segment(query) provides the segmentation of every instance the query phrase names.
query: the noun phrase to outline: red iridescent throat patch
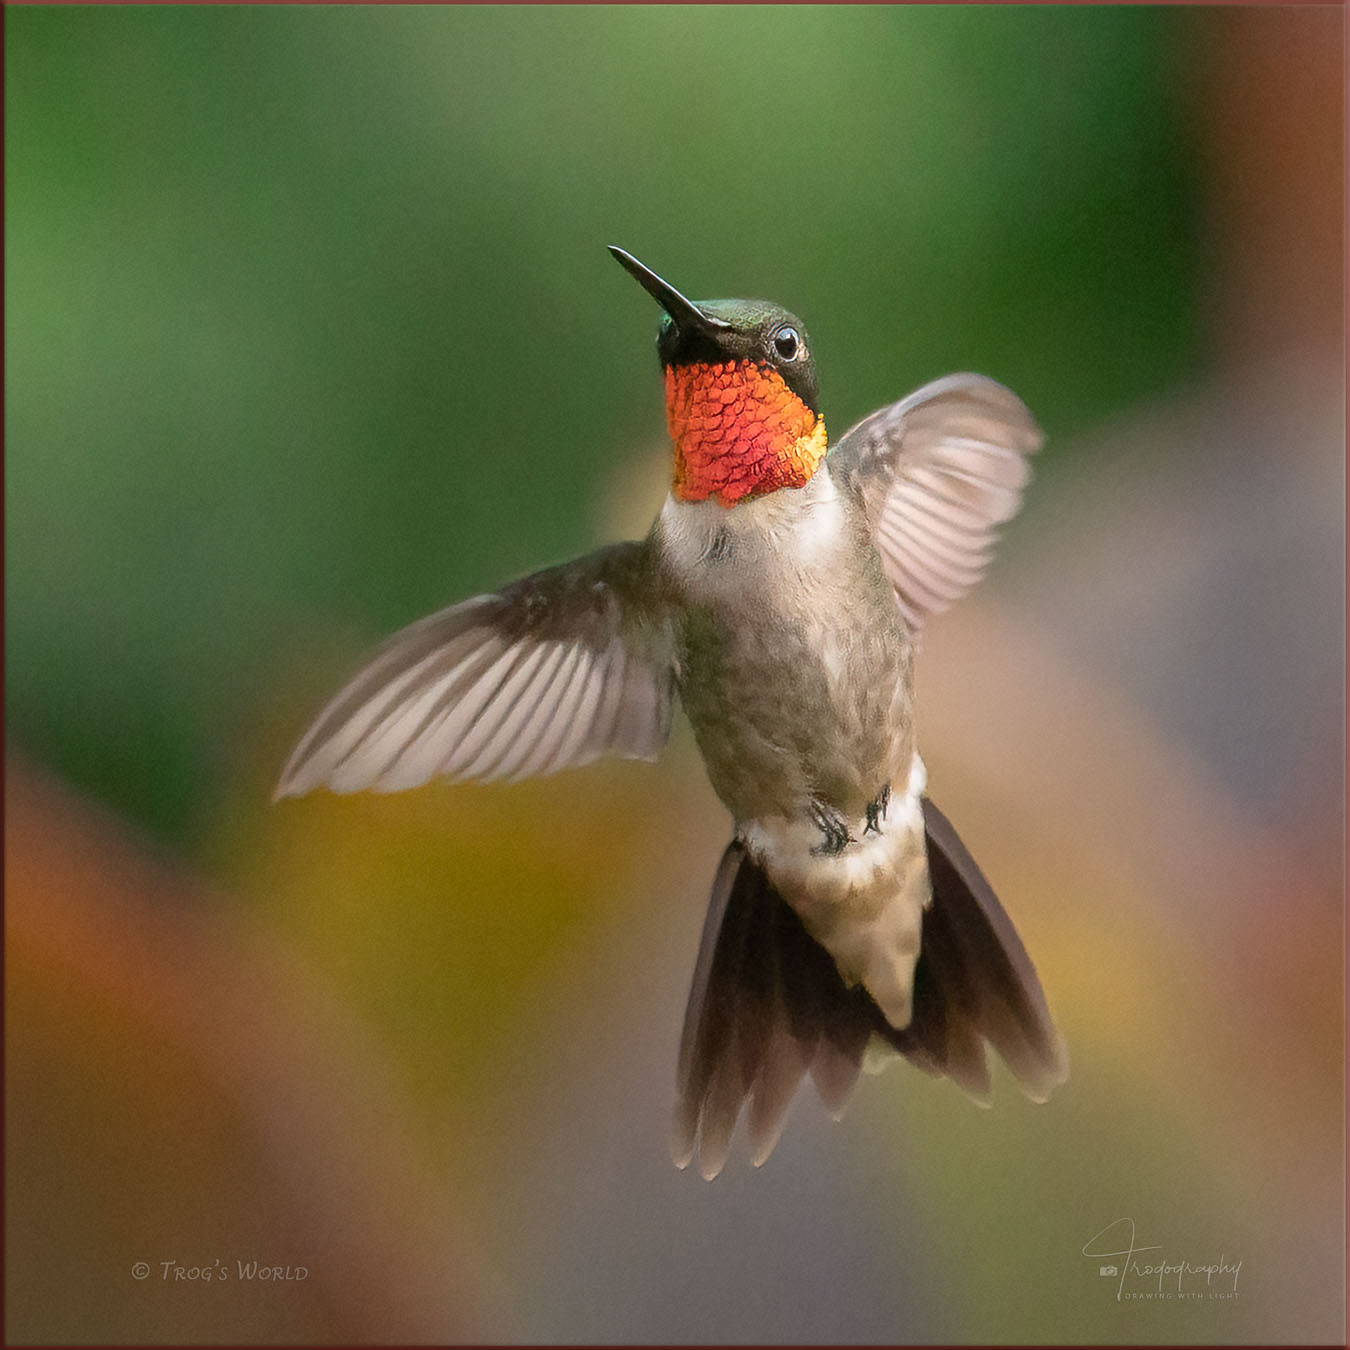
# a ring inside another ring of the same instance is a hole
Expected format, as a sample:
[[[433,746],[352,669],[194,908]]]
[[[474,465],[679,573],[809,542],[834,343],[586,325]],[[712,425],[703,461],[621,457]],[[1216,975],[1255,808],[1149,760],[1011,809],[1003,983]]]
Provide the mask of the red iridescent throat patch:
[[[825,425],[770,366],[748,361],[666,367],[665,376],[668,428],[675,447],[674,495],[683,500],[696,501],[711,497],[728,506],[747,496],[804,485],[814,473],[826,450]]]

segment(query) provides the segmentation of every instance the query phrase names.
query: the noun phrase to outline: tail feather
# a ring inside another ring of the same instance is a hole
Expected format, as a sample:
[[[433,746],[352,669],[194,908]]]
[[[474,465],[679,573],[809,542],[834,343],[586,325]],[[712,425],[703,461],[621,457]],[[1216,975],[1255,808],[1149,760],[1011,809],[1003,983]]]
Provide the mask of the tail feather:
[[[692,984],[681,1041],[678,1066],[680,1092],[672,1151],[676,1164],[683,1168],[692,1158],[700,1132],[711,1137],[715,1128],[710,1107],[710,1089],[719,1066],[728,1062],[736,1033],[737,988],[745,925],[754,908],[742,902],[731,906],[732,893],[740,879],[745,850],[734,844],[725,851],[715,879]]]
[[[845,988],[832,958],[808,933],[740,842],[727,848],[715,881],[683,1031],[673,1156],[684,1167],[697,1153],[702,1173],[710,1178],[722,1169],[742,1103],[748,1098],[751,1153],[758,1163],[766,1159],[779,1138],[786,1109],[803,1075],[810,1073],[828,1107],[841,1109],[857,1076],[871,1028],[870,1000],[863,990]]]
[[[925,914],[915,978],[912,1021],[902,1030],[891,1026],[864,987],[846,985],[831,955],[813,938],[740,841],[728,846],[717,873],[684,1026],[679,1063],[679,1094],[672,1154],[682,1168],[697,1154],[702,1175],[713,1178],[723,1167],[742,1106],[747,1102],[751,1157],[760,1166],[776,1145],[795,1089],[809,1072],[825,1105],[837,1116],[852,1091],[870,1044],[878,1040],[930,1074],[950,1077],[976,1100],[987,1105],[991,1091],[984,1041],[990,1041],[1032,1097],[1042,1101],[1067,1074],[1067,1060],[1032,964],[994,893],[944,816],[926,799],[923,803],[934,901]]]
[[[957,1045],[988,1039],[1032,1100],[1043,1101],[1068,1076],[1068,1058],[1063,1042],[1054,1025],[1037,973],[1012,923],[990,885],[946,817],[929,799],[923,801],[933,903],[925,915],[919,966],[939,974],[947,988],[947,1042],[931,1041],[927,1048],[938,1052],[939,1070],[955,1077],[950,1068]]]

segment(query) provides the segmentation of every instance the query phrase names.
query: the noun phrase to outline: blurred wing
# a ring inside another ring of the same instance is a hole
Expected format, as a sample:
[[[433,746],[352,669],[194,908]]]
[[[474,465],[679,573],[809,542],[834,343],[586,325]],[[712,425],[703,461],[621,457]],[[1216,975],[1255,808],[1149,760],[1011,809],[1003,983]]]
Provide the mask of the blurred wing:
[[[515,779],[586,763],[607,752],[630,758],[654,758],[667,740],[671,715],[672,643],[645,603],[648,553],[644,544],[627,542],[524,578],[496,594],[481,595],[404,628],[331,700],[302,739],[283,772],[275,796],[300,795],[322,785],[340,793],[363,789],[394,791],[418,786],[437,776],[476,780]]]
[[[999,383],[980,375],[960,374],[938,379],[859,423],[840,440],[829,462],[837,480],[851,485],[862,497],[873,536],[905,618],[917,632],[929,616],[941,612],[973,586],[989,565],[998,526],[1016,514],[1029,472],[1027,457],[1039,448],[1044,438],[1022,401]]]

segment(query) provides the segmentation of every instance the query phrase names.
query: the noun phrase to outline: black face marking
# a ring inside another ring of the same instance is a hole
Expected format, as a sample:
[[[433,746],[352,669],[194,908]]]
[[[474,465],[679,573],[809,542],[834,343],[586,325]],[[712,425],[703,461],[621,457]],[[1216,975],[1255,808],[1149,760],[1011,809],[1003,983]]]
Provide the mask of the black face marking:
[[[730,361],[750,361],[774,369],[812,412],[819,412],[817,379],[808,341],[801,321],[779,306],[761,300],[699,301],[696,309],[716,321],[716,327],[664,317],[656,342],[662,365],[718,364]]]
[[[611,244],[610,253],[667,312],[658,336],[658,353],[663,366],[751,361],[773,368],[813,413],[819,413],[817,380],[802,322],[780,306],[763,300],[692,301],[628,252]]]

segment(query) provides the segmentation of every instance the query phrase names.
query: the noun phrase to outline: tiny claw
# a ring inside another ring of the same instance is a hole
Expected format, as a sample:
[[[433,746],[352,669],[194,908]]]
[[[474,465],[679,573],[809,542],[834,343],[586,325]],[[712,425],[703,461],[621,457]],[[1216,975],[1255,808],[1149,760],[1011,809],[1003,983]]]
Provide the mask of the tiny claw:
[[[813,856],[834,856],[840,854],[854,840],[842,815],[832,808],[818,802],[812,802],[811,815],[814,822],[824,835],[824,842],[811,850]]]
[[[877,796],[865,809],[866,821],[864,833],[879,832],[879,822],[885,819],[891,795],[891,785],[887,784],[882,787]]]

